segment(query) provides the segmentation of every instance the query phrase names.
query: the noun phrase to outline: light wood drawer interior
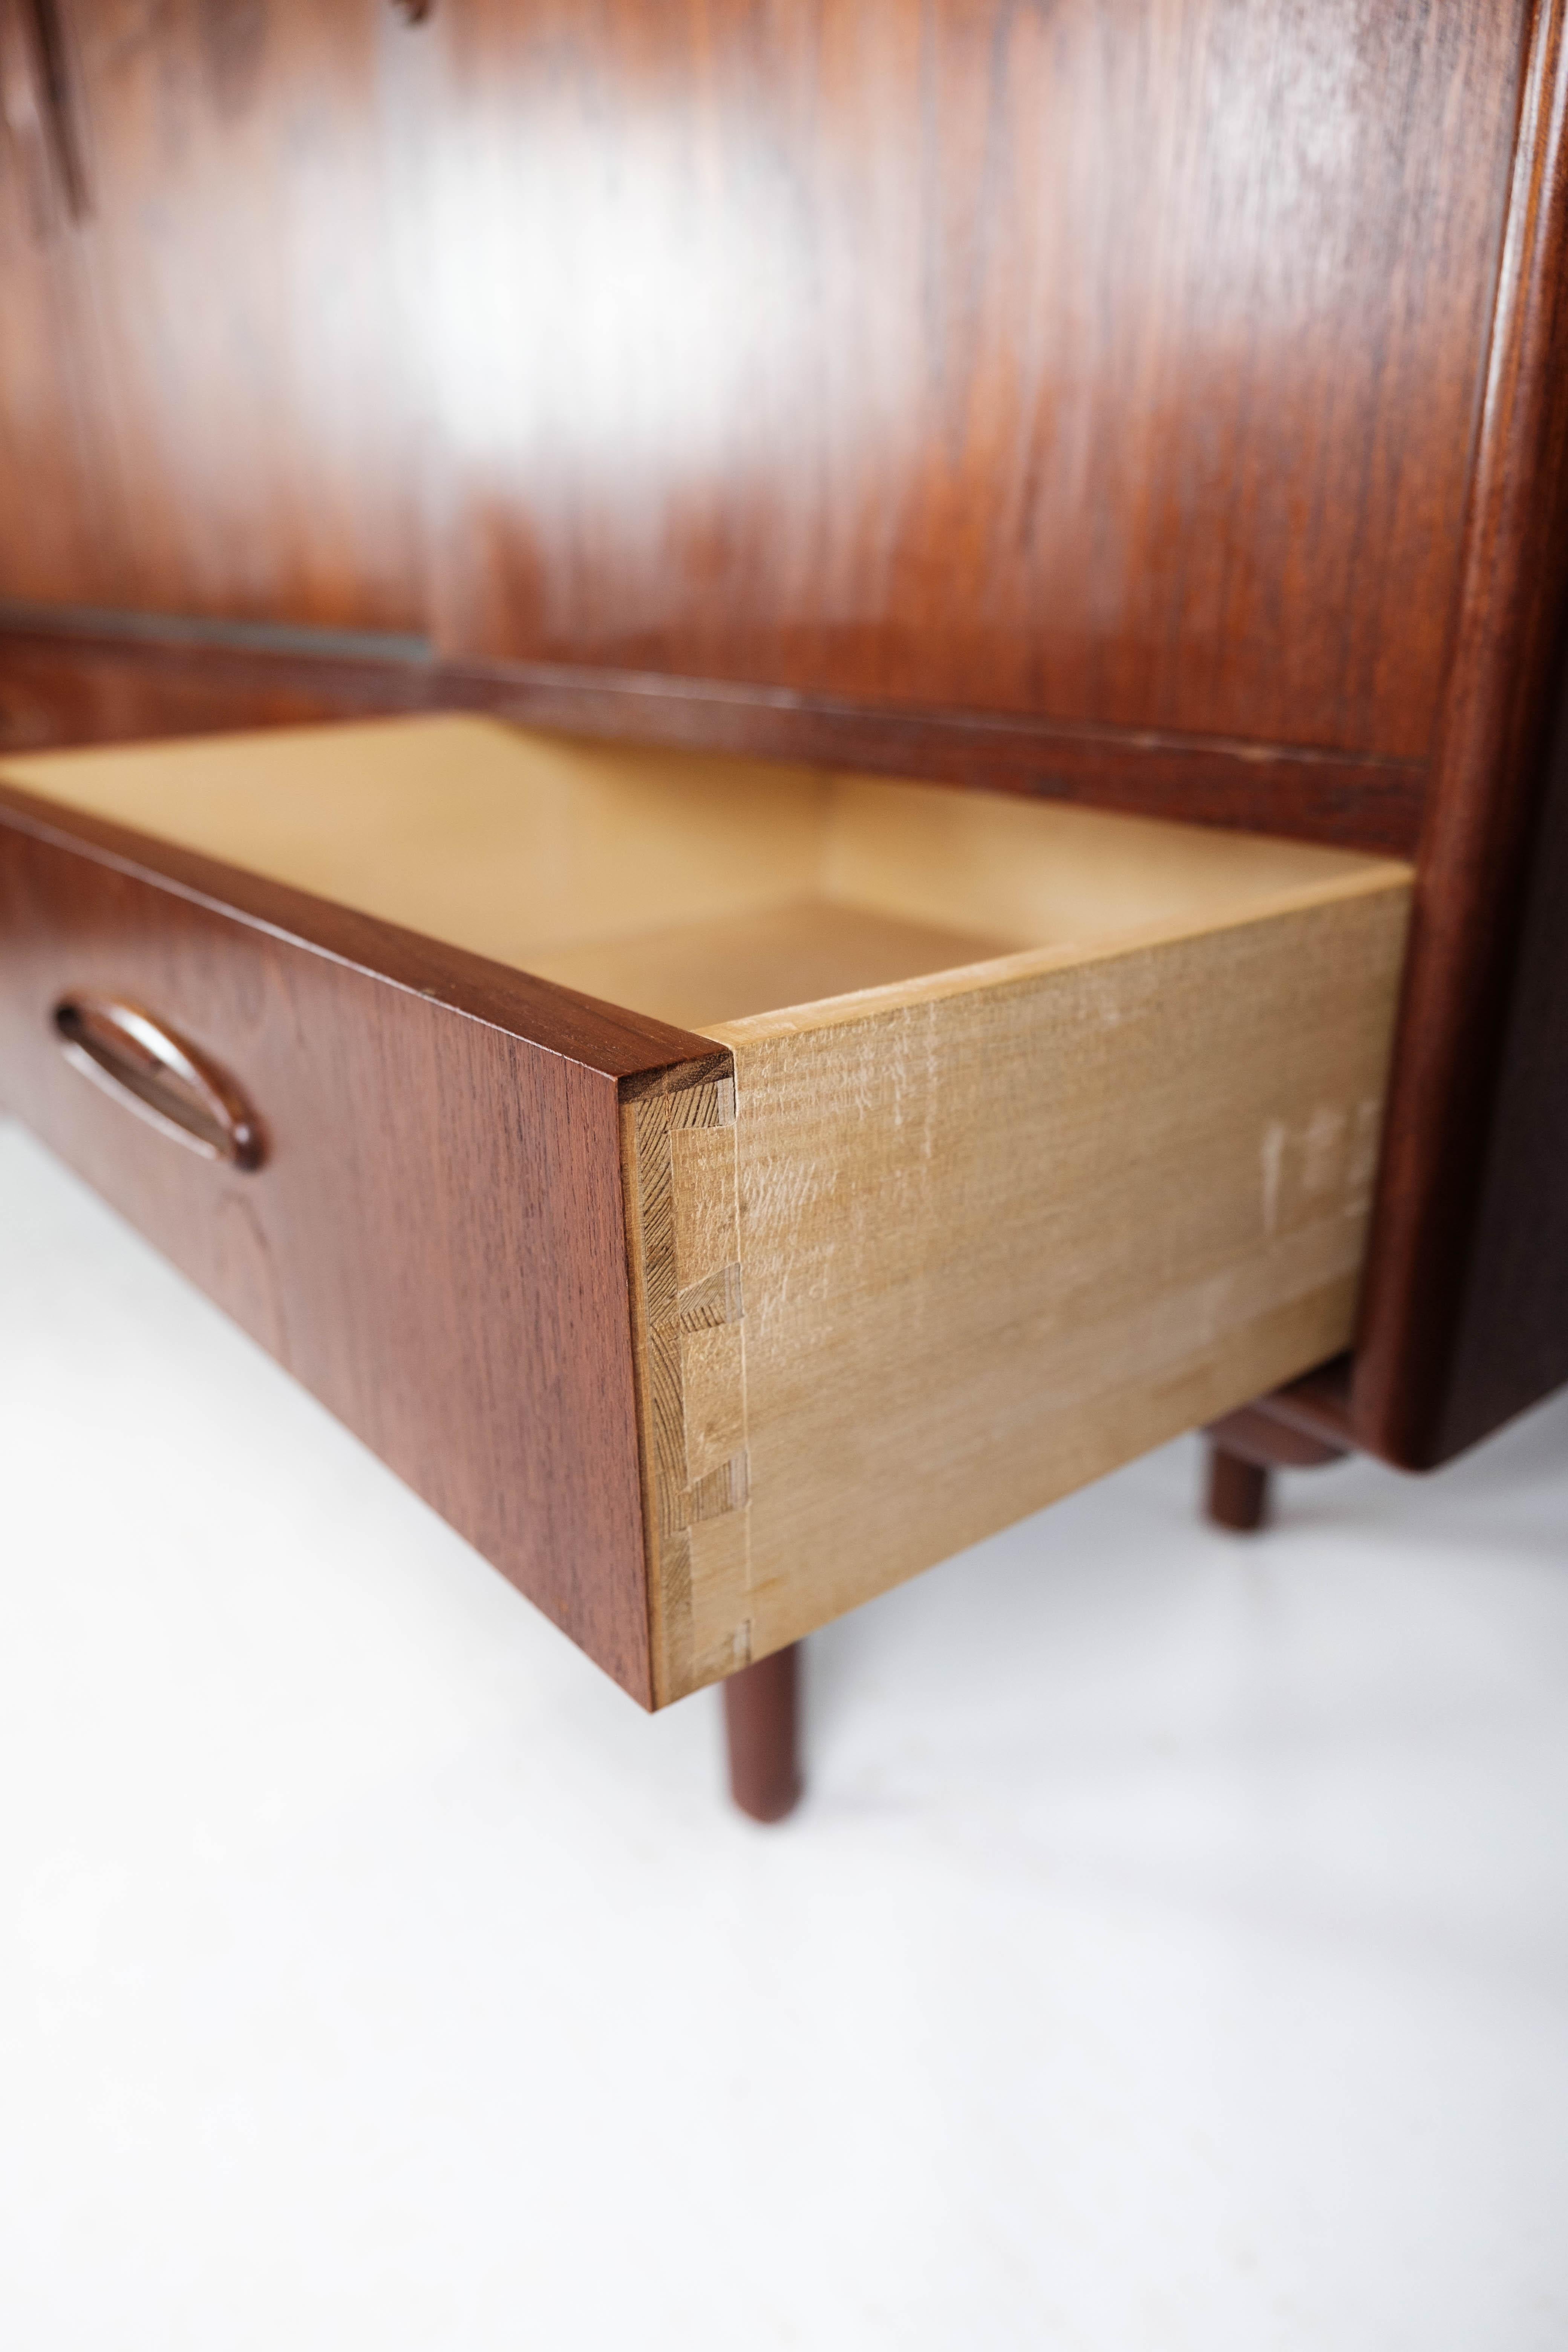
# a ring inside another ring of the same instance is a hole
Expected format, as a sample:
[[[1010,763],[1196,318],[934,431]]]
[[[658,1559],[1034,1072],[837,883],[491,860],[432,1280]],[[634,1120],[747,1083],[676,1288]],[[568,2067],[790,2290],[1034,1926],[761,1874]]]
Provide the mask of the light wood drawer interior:
[[[1408,908],[1408,869],[1350,854],[1004,796],[555,740],[480,719],[439,718],[7,761],[17,786],[705,1035],[729,1055],[697,1083],[629,1093],[622,1109],[624,1202],[638,1393],[654,1697],[679,1697],[1145,1449],[1328,1358],[1350,1340]]]

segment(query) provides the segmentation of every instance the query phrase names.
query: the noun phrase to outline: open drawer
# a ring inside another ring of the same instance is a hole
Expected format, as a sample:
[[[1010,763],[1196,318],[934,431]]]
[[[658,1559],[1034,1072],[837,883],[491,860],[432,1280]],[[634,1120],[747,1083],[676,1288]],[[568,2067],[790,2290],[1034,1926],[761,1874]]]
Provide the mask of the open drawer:
[[[1335,1354],[1350,1339],[1408,908],[1407,868],[1342,853],[993,795],[559,740],[456,717],[12,760],[0,768],[0,1095],[643,1702],[658,1706],[731,1671],[1113,1466]]]

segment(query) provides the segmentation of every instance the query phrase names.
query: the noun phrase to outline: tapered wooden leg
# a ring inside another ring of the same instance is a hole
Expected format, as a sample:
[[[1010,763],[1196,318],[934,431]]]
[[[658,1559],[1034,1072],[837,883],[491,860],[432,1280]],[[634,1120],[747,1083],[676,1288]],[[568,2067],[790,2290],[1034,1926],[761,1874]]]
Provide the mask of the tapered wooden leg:
[[[722,1685],[731,1789],[735,1804],[753,1820],[770,1824],[792,1812],[802,1792],[797,1750],[799,1645],[791,1645],[730,1676]]]
[[[1208,1517],[1217,1526],[1237,1532],[1255,1532],[1264,1525],[1268,1512],[1271,1471],[1276,1467],[1308,1468],[1342,1459],[1347,1450],[1321,1402],[1315,1405],[1306,1392],[1312,1384],[1310,1381],[1233,1412],[1209,1426]]]
[[[1268,1514],[1269,1472],[1264,1465],[1248,1460],[1211,1440],[1206,1513],[1213,1523],[1235,1532],[1256,1532],[1263,1526]]]

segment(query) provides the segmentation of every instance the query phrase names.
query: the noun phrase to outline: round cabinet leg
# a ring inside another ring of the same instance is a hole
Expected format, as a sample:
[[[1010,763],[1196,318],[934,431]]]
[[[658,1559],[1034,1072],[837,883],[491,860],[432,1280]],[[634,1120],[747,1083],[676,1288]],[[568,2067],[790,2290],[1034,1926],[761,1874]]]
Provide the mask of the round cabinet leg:
[[[735,1804],[753,1820],[770,1824],[787,1817],[798,1801],[802,1788],[797,1754],[799,1645],[791,1645],[730,1676],[722,1685],[731,1789]]]
[[[1211,1442],[1209,1452],[1208,1517],[1216,1525],[1236,1532],[1257,1532],[1268,1517],[1269,1472],[1263,1466]]]

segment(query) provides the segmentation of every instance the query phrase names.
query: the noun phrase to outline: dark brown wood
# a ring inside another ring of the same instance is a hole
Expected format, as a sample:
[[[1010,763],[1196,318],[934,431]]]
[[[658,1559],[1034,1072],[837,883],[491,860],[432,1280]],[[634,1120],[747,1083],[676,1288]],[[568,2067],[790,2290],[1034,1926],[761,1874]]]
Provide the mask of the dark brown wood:
[[[116,741],[430,709],[480,709],[528,724],[602,737],[797,761],[1042,795],[1182,821],[1229,825],[1373,851],[1410,854],[1419,831],[1426,771],[1419,763],[1141,736],[963,712],[908,713],[720,683],[510,664],[436,662],[416,646],[291,633],[213,629],[94,615],[66,627],[35,609],[0,608],[0,751]]]
[[[1568,1381],[1568,700],[1563,698],[1547,792],[1531,846],[1529,882],[1479,1185],[1436,1445],[1446,1458]]]
[[[1418,874],[1412,940],[1355,1359],[1352,1420],[1357,1440],[1403,1467],[1431,1467],[1568,1370],[1562,1316],[1568,1291],[1568,1229],[1552,1153],[1564,1128],[1563,1001],[1568,936],[1551,892],[1561,857],[1561,782],[1549,803],[1550,751],[1568,593],[1568,58],[1561,0],[1540,8],[1530,61],[1468,530],[1458,620]],[[1532,862],[1539,896],[1526,915]]]
[[[464,0],[431,23],[442,131],[430,161],[429,210],[447,274],[431,350],[442,460],[434,631],[443,652],[743,681],[908,712],[980,710],[1131,730],[1418,761],[1427,755],[1442,681],[1529,15],[1526,0],[1068,0],[1045,10],[998,0],[867,0],[854,7],[725,0]]]
[[[59,194],[48,126],[34,0],[0,0],[0,173],[13,200],[0,214],[0,221],[7,231],[23,223],[39,238],[51,224]]]
[[[1283,1388],[1256,1401],[1245,1412],[1266,1412],[1271,1422],[1294,1430],[1341,1454],[1356,1451],[1358,1443],[1352,1424],[1351,1401],[1353,1362],[1349,1352],[1327,1362]]]
[[[1233,1533],[1258,1532],[1266,1523],[1269,1501],[1269,1469],[1214,1439],[1208,1449],[1207,1516],[1211,1522]]]
[[[1321,1466],[1345,1456],[1347,1447],[1310,1433],[1279,1411],[1277,1400],[1272,1395],[1226,1415],[1207,1426],[1206,1433],[1212,1443],[1236,1459],[1267,1468]]]
[[[520,665],[438,662],[431,674],[431,691],[442,707],[482,709],[536,726],[706,750],[723,751],[1045,796],[1154,817],[1236,827],[1372,851],[1410,855],[1418,835],[1426,780],[1422,763],[1088,727],[931,707],[918,712],[707,680],[633,677]]]
[[[43,625],[35,611],[21,621],[0,611],[0,752],[153,740],[274,726],[307,725],[374,715],[394,715],[432,707],[429,666],[416,644],[335,638],[325,634],[276,633],[285,642],[268,644],[273,631],[208,631],[198,626],[100,619],[93,625]]]
[[[762,1823],[774,1823],[788,1816],[799,1801],[803,1787],[798,1760],[799,1643],[785,1648],[730,1676],[722,1685],[730,1786],[738,1809]]]
[[[1206,1513],[1214,1523],[1236,1532],[1255,1532],[1266,1523],[1269,1509],[1271,1473],[1278,1469],[1316,1467],[1343,1458],[1351,1447],[1344,1433],[1344,1389],[1348,1368],[1342,1360],[1207,1425],[1209,1465]]]
[[[236,1168],[251,1173],[263,1166],[267,1153],[266,1129],[235,1081],[188,1039],[177,1034],[162,1018],[125,1000],[72,989],[56,1003],[52,1018],[62,1052],[74,1067],[163,1132],[205,1157],[222,1159]]]
[[[50,161],[68,215],[75,219],[84,219],[90,206],[78,116],[72,57],[56,0],[25,0],[30,14],[38,102],[47,132]]]
[[[0,788],[0,1055],[8,1104],[643,1704],[651,1702],[641,1506],[620,1165],[620,1088],[681,1064],[712,1065],[713,1045],[129,832]],[[61,1059],[52,1015],[62,996],[126,996],[149,1009],[240,1085],[267,1130],[267,1165],[257,1174],[201,1160],[130,1114]]]
[[[45,599],[110,601],[125,584],[105,551],[112,541],[108,474],[87,413],[88,355],[81,341],[79,259],[68,235],[70,213],[52,141],[31,0],[0,0],[0,593]]]
[[[0,593],[62,595],[71,602],[394,630],[420,627],[423,619],[421,360],[429,319],[409,320],[406,232],[419,210],[408,106],[420,102],[419,45],[381,0],[48,0],[55,70],[36,75],[47,142],[78,160],[53,173],[62,190],[42,248],[20,227],[0,241],[0,296],[6,329],[0,376],[23,423],[0,481],[50,531],[45,503],[58,483],[74,517],[69,542],[41,566],[26,531],[0,534]],[[47,318],[48,379],[13,341],[15,291],[25,290],[30,325]]]
[[[432,707],[488,708],[542,725],[1015,789],[1400,852],[1427,826],[1351,1414],[1356,1440],[1409,1467],[1446,1458],[1568,1371],[1568,1247],[1554,1171],[1563,1134],[1557,806],[1546,751],[1568,602],[1568,379],[1561,0],[1066,0],[1047,13],[988,0],[775,9],[760,0],[465,0],[414,31],[379,1],[54,0],[44,40],[36,0],[0,1],[0,592],[25,600],[382,630],[384,651],[15,629],[0,638],[0,744],[89,741]]]

